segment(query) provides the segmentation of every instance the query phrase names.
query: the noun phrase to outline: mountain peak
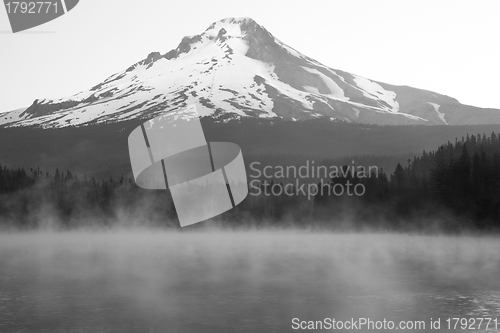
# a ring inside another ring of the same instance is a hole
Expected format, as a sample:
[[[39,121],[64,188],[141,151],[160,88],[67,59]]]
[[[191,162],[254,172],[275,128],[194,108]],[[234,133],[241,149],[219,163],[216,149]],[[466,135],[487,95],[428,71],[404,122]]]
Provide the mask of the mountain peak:
[[[222,29],[224,30],[227,38],[243,38],[247,36],[252,35],[256,33],[264,33],[267,35],[271,35],[268,31],[254,20],[248,17],[242,18],[226,18],[215,22],[210,25],[205,31],[203,35],[211,37],[215,37],[219,35]]]
[[[256,21],[249,17],[236,18],[234,17],[228,17],[230,18],[225,18],[214,22],[204,31],[207,32],[216,29],[217,27],[232,26],[246,27],[251,25],[253,26],[258,25]]]
[[[114,74],[90,89],[69,97],[54,100],[40,99],[24,111],[8,113],[0,118],[0,125],[58,127],[96,123],[115,122],[138,118],[148,118],[164,112],[178,111],[191,104],[200,105],[200,115],[226,120],[248,117],[263,118],[278,118],[292,121],[319,118],[352,122],[384,124],[465,124],[500,123],[500,112],[496,110],[480,110],[462,105],[449,97],[409,87],[398,87],[371,80],[326,66],[296,50],[276,38],[262,26],[249,17],[238,18],[230,17],[214,22],[204,31],[197,35],[183,37],[177,47],[164,54],[153,52],[124,71]]]

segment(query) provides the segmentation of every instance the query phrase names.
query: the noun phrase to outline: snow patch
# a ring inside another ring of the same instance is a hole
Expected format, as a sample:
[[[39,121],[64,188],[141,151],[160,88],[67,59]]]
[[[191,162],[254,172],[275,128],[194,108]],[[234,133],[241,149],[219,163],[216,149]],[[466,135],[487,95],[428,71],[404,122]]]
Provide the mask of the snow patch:
[[[360,110],[356,108],[353,108],[354,112],[355,112],[355,116],[358,118],[359,118]]]
[[[395,113],[399,112],[399,104],[396,100],[396,92],[386,90],[378,84],[368,79],[358,76],[354,75],[354,80],[357,86],[362,89],[364,96],[373,99],[379,99],[383,101],[389,105],[391,109],[388,109],[384,106],[380,106],[390,112]]]
[[[321,95],[321,94],[317,88],[316,87],[308,86],[303,86],[304,90],[307,92],[319,95]]]
[[[327,96],[336,99],[344,101],[350,100],[344,95],[344,91],[330,78],[316,69],[311,68],[303,66],[302,67],[303,69],[312,74],[318,75],[323,81],[330,91],[330,94],[325,95]]]
[[[430,102],[426,102],[429,104],[433,106],[434,108],[434,109],[438,115],[438,117],[442,120],[444,124],[448,125],[448,124],[445,118],[445,114],[440,112],[439,111],[440,105],[435,103]]]
[[[16,122],[24,119],[25,118],[20,116],[26,109],[27,108],[23,108],[19,109],[3,113],[0,113],[0,126],[6,124]]]

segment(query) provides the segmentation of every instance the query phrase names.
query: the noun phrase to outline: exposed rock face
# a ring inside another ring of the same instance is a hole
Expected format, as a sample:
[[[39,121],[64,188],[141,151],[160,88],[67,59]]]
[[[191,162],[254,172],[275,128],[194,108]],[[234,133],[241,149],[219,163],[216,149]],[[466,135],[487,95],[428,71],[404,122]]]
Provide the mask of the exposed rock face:
[[[82,102],[76,101],[66,101],[58,103],[42,104],[38,99],[33,102],[33,104],[24,111],[21,115],[21,117],[26,116],[26,118],[31,118],[44,116],[62,110],[68,109],[76,106]]]
[[[201,41],[201,37],[202,36],[198,35],[197,36],[189,37],[184,37],[181,42],[176,49],[173,49],[165,54],[162,58],[169,60],[177,58],[180,54],[184,53],[188,53],[191,49],[191,45],[200,41]]]

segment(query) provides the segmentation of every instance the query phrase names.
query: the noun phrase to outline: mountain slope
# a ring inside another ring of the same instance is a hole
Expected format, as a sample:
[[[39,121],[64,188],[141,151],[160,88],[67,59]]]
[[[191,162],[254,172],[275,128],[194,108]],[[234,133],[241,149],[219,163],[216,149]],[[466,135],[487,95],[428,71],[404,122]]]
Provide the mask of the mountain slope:
[[[88,90],[66,98],[37,100],[23,112],[16,111],[0,115],[0,125],[11,126],[38,126],[48,128],[116,122],[140,118],[150,118],[160,113],[177,110],[189,104],[196,103],[202,116],[209,116],[226,121],[243,117],[260,118],[274,118],[293,121],[320,118],[352,122],[382,124],[477,124],[500,123],[500,110],[478,108],[462,105],[455,99],[432,92],[404,86],[395,86],[370,80],[357,75],[330,68],[299,52],[282,42],[250,18],[230,18],[213,23],[200,35],[185,37],[177,47],[163,55],[157,52],[149,54],[145,59],[110,77]]]
[[[316,119],[301,121],[276,121],[272,119],[258,119],[247,117],[240,120],[224,123],[206,116],[201,121],[206,139],[210,142],[233,142],[241,147],[246,165],[258,161],[261,166],[272,165],[288,166],[293,165],[304,165],[307,161],[319,163],[326,159],[338,161],[342,160],[342,164],[333,163],[330,165],[350,165],[353,158],[357,165],[364,165],[364,161],[371,161],[365,164],[381,166],[389,173],[393,172],[397,162],[407,166],[407,160],[421,154],[422,150],[431,151],[448,141],[452,142],[470,134],[500,132],[500,125],[428,126],[383,126],[327,121]],[[141,124],[142,120],[136,119],[122,122],[75,127],[69,126],[61,128],[13,127],[0,129],[0,166],[33,168],[39,167],[53,173],[57,167],[61,171],[68,169],[78,175],[97,176],[102,180],[111,177],[130,176],[132,172],[129,155],[128,138],[131,131]],[[378,159],[368,157],[375,155]]]

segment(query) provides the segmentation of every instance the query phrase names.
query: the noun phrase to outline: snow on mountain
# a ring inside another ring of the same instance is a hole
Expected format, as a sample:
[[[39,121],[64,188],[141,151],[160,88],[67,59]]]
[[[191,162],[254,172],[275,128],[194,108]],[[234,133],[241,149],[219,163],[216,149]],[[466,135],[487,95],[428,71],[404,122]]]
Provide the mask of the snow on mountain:
[[[500,123],[500,110],[474,108],[462,105],[453,98],[414,88],[393,86],[325,66],[282,42],[250,18],[228,18],[213,23],[200,35],[184,37],[178,47],[163,55],[157,52],[150,53],[146,58],[123,71],[112,75],[90,89],[65,98],[36,100],[27,110],[18,110],[0,115],[0,126],[40,126],[45,128],[86,125],[96,123],[116,122],[137,118],[151,118],[161,113],[179,110],[190,104],[197,104],[201,115],[227,120],[247,117],[272,118],[295,121],[323,117],[327,120],[342,120],[352,122],[384,124],[423,124]]]
[[[0,126],[4,124],[10,123],[17,122],[23,119],[23,117],[21,117],[21,113],[22,115],[26,109],[27,108],[21,108],[8,112],[0,113]]]
[[[427,102],[434,107],[435,111],[444,124],[448,125],[448,124],[445,118],[445,114],[440,112],[439,111],[440,105],[435,103]]]

